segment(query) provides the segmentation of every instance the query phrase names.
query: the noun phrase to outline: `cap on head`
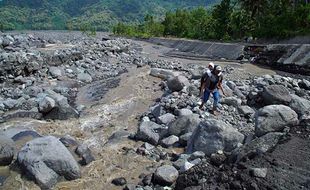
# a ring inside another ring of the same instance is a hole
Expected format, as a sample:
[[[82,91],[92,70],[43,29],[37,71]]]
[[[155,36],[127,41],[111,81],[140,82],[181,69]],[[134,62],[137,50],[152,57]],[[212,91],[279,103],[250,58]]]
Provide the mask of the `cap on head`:
[[[210,62],[208,66],[208,67],[212,67],[213,70],[214,67],[214,63],[212,62]]]
[[[218,71],[222,71],[222,70],[221,66],[217,66],[216,69]]]

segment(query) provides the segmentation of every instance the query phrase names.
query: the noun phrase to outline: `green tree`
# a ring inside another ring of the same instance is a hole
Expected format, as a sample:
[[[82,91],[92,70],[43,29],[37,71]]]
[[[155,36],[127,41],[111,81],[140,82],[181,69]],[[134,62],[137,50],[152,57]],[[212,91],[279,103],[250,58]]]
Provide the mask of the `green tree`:
[[[213,34],[215,39],[229,39],[230,37],[229,35],[230,31],[229,27],[230,17],[232,12],[232,8],[230,2],[230,0],[222,0],[220,4],[215,6],[213,10],[212,9],[213,29]]]

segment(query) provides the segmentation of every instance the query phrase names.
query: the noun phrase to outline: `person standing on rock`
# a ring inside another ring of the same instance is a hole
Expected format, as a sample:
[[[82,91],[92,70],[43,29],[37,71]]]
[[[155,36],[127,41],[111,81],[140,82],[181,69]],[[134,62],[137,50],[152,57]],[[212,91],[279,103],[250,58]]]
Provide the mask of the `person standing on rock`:
[[[208,65],[208,67],[206,71],[201,78],[200,89],[200,93],[203,89],[202,88],[203,82],[208,78],[206,77],[211,77],[212,73],[213,69],[214,71],[214,66],[215,66],[213,62],[210,62]]]
[[[207,72],[206,72],[202,78],[200,96],[201,94],[202,99],[202,103],[199,108],[202,109],[204,105],[208,100],[211,93],[212,93],[214,99],[213,108],[211,112],[211,113],[216,114],[217,114],[217,109],[220,98],[220,94],[219,91],[220,89],[225,97],[225,93],[222,86],[223,77],[222,70],[221,66],[216,66],[211,73],[210,77]]]

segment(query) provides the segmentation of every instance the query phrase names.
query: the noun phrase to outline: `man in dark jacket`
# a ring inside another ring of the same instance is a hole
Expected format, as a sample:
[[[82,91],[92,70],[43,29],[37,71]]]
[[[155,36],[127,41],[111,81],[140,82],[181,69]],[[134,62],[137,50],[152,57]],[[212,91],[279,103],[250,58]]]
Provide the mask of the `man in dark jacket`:
[[[212,72],[212,74],[211,76],[205,75],[202,81],[200,94],[202,98],[202,104],[200,105],[200,109],[202,109],[204,105],[208,100],[211,93],[213,94],[214,101],[213,106],[212,112],[213,114],[217,114],[217,109],[220,98],[220,95],[219,90],[221,90],[224,96],[225,94],[223,90],[222,85],[223,78],[222,69],[220,66],[216,66]]]

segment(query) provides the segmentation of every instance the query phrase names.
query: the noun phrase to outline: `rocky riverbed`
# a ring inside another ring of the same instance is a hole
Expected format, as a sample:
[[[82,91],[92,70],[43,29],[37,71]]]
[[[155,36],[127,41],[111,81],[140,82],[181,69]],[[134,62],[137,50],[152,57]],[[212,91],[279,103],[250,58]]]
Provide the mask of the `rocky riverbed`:
[[[310,113],[310,82],[305,79],[277,75],[274,71],[249,64],[241,64],[230,62],[215,62],[224,67],[224,88],[226,95],[222,97],[219,109],[220,115],[214,116],[208,112],[212,104],[212,97],[202,112],[198,107],[200,102],[198,89],[199,81],[207,62],[176,58],[162,57],[169,48],[144,42],[111,37],[100,33],[94,39],[75,32],[30,32],[23,33],[0,34],[0,78],[1,82],[0,113],[1,128],[0,145],[0,174],[1,188],[8,189],[174,189],[310,189],[309,169]]]

